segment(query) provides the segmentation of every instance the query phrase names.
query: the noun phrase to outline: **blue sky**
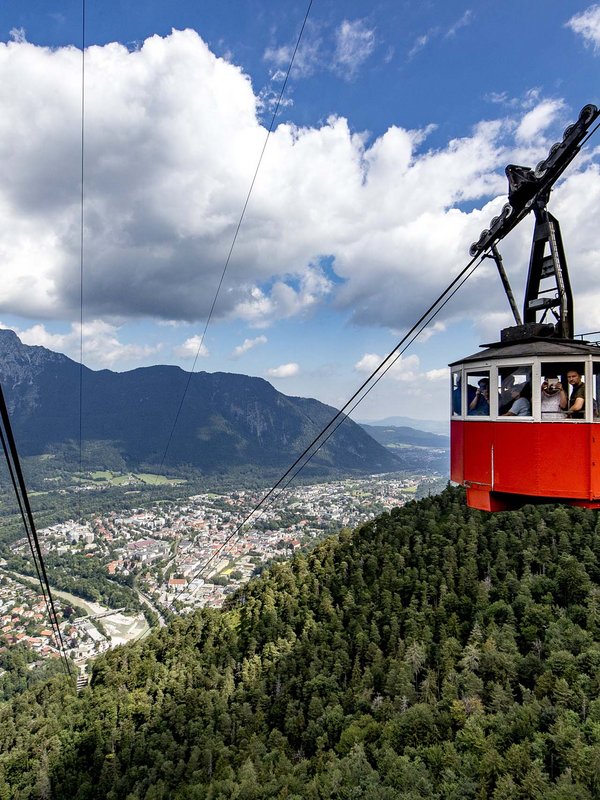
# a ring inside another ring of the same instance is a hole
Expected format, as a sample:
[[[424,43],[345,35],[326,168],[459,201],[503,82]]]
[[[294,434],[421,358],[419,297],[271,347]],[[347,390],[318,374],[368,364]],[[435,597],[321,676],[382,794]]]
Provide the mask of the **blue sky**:
[[[576,2],[363,2],[314,0],[292,74],[266,151],[196,369],[233,371],[265,377],[286,394],[312,396],[339,406],[468,260],[468,247],[504,203],[506,163],[536,164],[586,102],[599,103],[600,5]],[[175,363],[191,368],[217,286],[308,2],[88,2],[86,12],[84,196],[84,363],[119,370],[155,363]],[[0,246],[4,278],[0,293],[0,324],[15,329],[28,344],[41,344],[79,359],[82,2],[5,2],[0,7]],[[497,276],[486,264],[355,414],[367,420],[396,415],[442,419],[447,413],[446,364],[494,339],[510,319]],[[554,192],[551,208],[561,221],[577,302],[576,330],[600,330],[597,221],[600,209],[599,136],[574,164]],[[531,227],[526,223],[501,245],[505,263],[518,294],[523,290]]]

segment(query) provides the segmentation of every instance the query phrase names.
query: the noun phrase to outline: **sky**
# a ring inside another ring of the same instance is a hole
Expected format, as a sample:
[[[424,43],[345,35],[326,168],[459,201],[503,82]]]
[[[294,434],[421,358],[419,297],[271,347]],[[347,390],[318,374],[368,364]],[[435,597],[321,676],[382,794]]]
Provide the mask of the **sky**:
[[[311,396],[339,408],[469,260],[469,247],[506,201],[505,165],[511,162],[535,167],[586,103],[599,104],[600,6],[583,2],[414,0],[313,0],[271,135],[268,129],[309,3],[296,1],[86,0],[84,24],[82,0],[1,0],[0,13],[0,326],[14,329],[25,343],[47,346],[97,369],[124,370],[161,363],[195,370],[237,372],[265,378],[286,395]],[[353,415],[370,421],[396,415],[441,420],[448,415],[448,363],[476,351],[480,343],[494,341],[512,318],[494,266],[486,261]],[[549,207],[561,224],[574,292],[576,332],[600,331],[600,244],[596,233],[600,210],[600,133],[591,140],[554,189]],[[500,250],[518,299],[523,296],[533,220],[528,218],[501,243]]]

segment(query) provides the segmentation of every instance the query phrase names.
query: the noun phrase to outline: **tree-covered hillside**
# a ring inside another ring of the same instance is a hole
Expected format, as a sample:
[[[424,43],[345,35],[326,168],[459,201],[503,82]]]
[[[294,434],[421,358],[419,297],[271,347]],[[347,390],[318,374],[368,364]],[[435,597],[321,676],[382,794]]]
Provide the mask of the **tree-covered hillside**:
[[[559,507],[528,508],[508,514],[488,515],[466,509],[461,491],[449,489],[439,497],[424,499],[321,544],[310,554],[275,566],[240,592],[224,612],[206,611],[177,621],[139,644],[118,649],[95,662],[92,685],[79,696],[60,679],[26,692],[0,708],[0,798],[101,798],[107,800],[310,798],[482,800],[591,800],[600,796],[600,532],[596,513]]]

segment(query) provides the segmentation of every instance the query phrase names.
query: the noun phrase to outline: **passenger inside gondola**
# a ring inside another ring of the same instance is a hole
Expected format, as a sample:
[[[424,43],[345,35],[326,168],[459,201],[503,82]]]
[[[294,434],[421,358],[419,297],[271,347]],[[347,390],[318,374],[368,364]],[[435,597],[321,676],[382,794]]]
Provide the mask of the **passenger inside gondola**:
[[[478,387],[473,398],[469,404],[468,415],[486,416],[490,416],[489,393],[489,379],[483,377],[478,383]]]
[[[541,388],[541,412],[543,421],[547,421],[564,419],[568,403],[566,393],[558,376],[554,374],[549,373],[544,376]]]
[[[531,416],[531,384],[527,381],[526,383],[514,386],[512,392],[513,401],[508,411],[501,416]]]
[[[573,367],[567,373],[567,379],[571,388],[566,415],[572,419],[585,419],[585,385],[582,379],[582,374]]]
[[[501,380],[499,391],[498,412],[501,416],[507,413],[510,409],[514,401],[513,392],[515,381],[514,374],[510,373]]]
[[[532,367],[526,365],[514,365],[498,368],[498,414],[499,418],[514,417],[532,417],[531,393]]]

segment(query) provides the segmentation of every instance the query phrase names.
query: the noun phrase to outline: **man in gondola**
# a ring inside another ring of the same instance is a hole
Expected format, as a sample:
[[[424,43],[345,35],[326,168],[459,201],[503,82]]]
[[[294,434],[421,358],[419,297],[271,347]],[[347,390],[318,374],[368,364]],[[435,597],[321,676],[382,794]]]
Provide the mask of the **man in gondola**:
[[[567,373],[567,380],[572,389],[569,398],[569,404],[566,413],[567,417],[575,419],[585,419],[585,384],[583,383],[581,374],[576,369],[570,369]]]

